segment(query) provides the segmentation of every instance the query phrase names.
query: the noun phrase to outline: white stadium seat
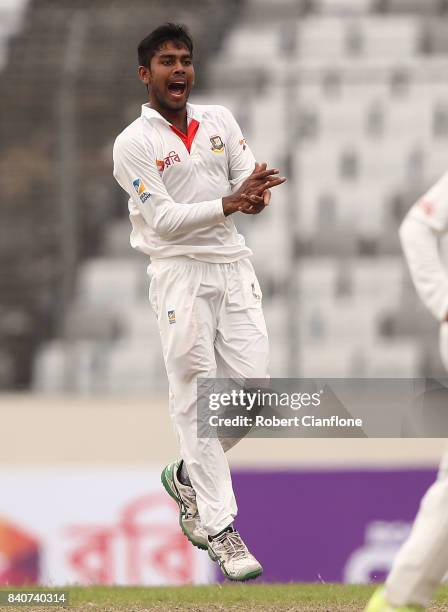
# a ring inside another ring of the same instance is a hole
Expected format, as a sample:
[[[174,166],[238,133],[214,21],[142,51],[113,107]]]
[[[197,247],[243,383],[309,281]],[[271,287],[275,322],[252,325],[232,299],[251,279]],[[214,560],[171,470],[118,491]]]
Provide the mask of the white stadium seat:
[[[374,4],[374,0],[316,0],[316,10],[323,14],[332,14],[346,16],[359,14],[363,15],[369,12]]]
[[[303,301],[308,300],[318,301],[323,300],[326,302],[328,298],[332,298],[335,294],[338,271],[338,264],[336,258],[320,258],[305,258],[301,260],[297,272],[300,293]]]
[[[421,28],[420,22],[417,18],[405,16],[388,16],[384,17],[371,17],[364,19],[360,22],[361,34],[364,40],[364,55],[376,58],[386,57],[399,60],[415,56],[419,49]]]
[[[8,42],[10,37],[14,35],[20,28],[27,6],[31,0],[2,0],[0,8],[0,71],[6,63],[7,59]]]
[[[393,341],[377,341],[371,346],[366,348],[367,364],[365,376],[371,378],[411,378],[419,376],[420,368],[421,352],[420,348],[415,340],[395,340]]]
[[[146,302],[142,301],[134,304],[126,305],[123,308],[118,314],[122,336],[133,342],[137,341],[146,342],[153,344],[157,344],[160,340],[156,318],[148,299]]]
[[[298,26],[299,31],[298,40],[299,41],[297,54],[301,59],[314,58],[332,58],[336,59],[345,55],[345,25],[344,20],[336,17],[311,17],[302,21]]]
[[[137,341],[125,341],[121,343],[117,343],[109,353],[109,363],[106,387],[110,393],[140,394],[152,392],[158,390],[166,390],[168,386],[160,348],[160,340],[156,337],[152,343]]]
[[[264,26],[257,26],[257,28],[248,28],[242,27],[231,30],[224,41],[222,52],[222,56],[229,60],[232,58],[239,60],[249,57],[256,63],[267,59],[273,61],[280,50],[280,29],[265,24]]]
[[[142,257],[142,261],[127,259],[96,258],[88,261],[82,265],[79,274],[77,293],[80,302],[95,304],[104,304],[117,307],[126,302],[134,302],[142,298],[145,292],[145,269],[148,263]]]
[[[71,392],[79,394],[88,394],[105,391],[105,375],[107,368],[107,347],[98,342],[80,341],[67,343],[57,340],[46,343],[37,353],[34,361],[33,390],[45,393],[54,393]]]

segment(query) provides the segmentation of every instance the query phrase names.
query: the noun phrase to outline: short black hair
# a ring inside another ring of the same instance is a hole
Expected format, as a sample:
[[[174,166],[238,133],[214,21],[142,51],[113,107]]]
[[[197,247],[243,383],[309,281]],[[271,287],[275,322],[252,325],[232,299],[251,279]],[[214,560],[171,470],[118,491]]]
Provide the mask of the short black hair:
[[[140,66],[149,67],[152,58],[164,43],[169,41],[174,43],[178,46],[184,46],[188,49],[191,56],[193,55],[193,42],[187,27],[183,25],[171,23],[165,23],[155,29],[147,36],[142,40],[138,46],[138,60]]]

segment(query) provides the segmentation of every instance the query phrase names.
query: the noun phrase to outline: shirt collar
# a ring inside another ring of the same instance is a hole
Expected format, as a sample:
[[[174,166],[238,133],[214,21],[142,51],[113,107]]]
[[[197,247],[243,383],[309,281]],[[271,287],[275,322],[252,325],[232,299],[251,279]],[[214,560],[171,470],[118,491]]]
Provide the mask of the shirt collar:
[[[161,114],[152,108],[149,104],[150,103],[146,103],[142,105],[142,109],[141,113],[142,117],[144,117],[151,120],[160,120],[166,123],[169,123]]]
[[[150,120],[160,120],[168,125],[171,125],[162,115],[151,107],[148,102],[142,105],[141,116],[146,118]],[[191,104],[187,102],[187,120],[195,119],[198,121],[200,121],[202,117],[202,112],[199,112],[198,108]]]

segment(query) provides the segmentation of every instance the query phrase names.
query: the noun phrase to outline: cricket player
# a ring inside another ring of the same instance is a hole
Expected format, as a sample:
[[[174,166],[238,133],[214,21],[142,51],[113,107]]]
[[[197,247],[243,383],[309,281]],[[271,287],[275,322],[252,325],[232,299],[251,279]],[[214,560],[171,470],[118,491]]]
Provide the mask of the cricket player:
[[[384,588],[377,591],[366,608],[366,612],[409,612],[423,610],[428,606],[434,592],[448,569],[448,453],[444,453],[437,480],[429,489],[423,498],[410,535],[398,554]],[[448,233],[448,172],[411,208],[400,228],[400,238],[414,284],[421,299],[440,323],[440,348],[443,363],[448,371],[448,273],[441,248],[441,238]]]
[[[143,105],[141,115],[118,136],[114,145],[114,177],[129,196],[129,213],[132,226],[131,245],[150,256],[150,302],[156,314],[169,384],[169,411],[179,443],[182,459],[167,466],[162,473],[162,484],[179,505],[181,529],[196,547],[206,549],[230,580],[246,580],[261,575],[262,566],[248,550],[233,524],[237,509],[225,452],[230,445],[215,439],[198,439],[196,428],[197,377],[268,378],[268,339],[261,303],[261,292],[250,258],[252,253],[235,227],[232,214],[239,212],[250,215],[261,213],[269,203],[272,189],[287,180],[278,176],[278,170],[257,163],[237,123],[229,110],[221,106],[191,104],[187,102],[194,83],[193,44],[188,31],[182,26],[168,23],[159,27],[147,36],[138,46],[139,78],[147,88],[149,102]]]

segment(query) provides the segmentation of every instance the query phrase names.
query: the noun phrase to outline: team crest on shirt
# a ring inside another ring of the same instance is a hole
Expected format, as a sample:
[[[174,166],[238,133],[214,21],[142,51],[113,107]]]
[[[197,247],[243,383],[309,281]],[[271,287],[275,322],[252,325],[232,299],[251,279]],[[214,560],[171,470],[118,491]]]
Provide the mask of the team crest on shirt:
[[[168,310],[167,312],[168,316],[168,320],[170,325],[176,323],[176,319],[175,310]]]
[[[151,194],[147,191],[144,182],[139,178],[138,178],[133,181],[133,186],[141,201],[143,203],[149,198]]]
[[[162,175],[165,168],[165,165],[164,160],[162,160],[156,159],[156,165],[159,172]]]
[[[211,150],[215,153],[220,153],[224,152],[225,145],[222,141],[221,137],[218,135],[217,135],[210,137],[210,140],[212,145]]]
[[[243,151],[246,150],[247,146],[247,140],[244,138],[242,138],[239,142],[240,146],[241,145],[243,149]]]

